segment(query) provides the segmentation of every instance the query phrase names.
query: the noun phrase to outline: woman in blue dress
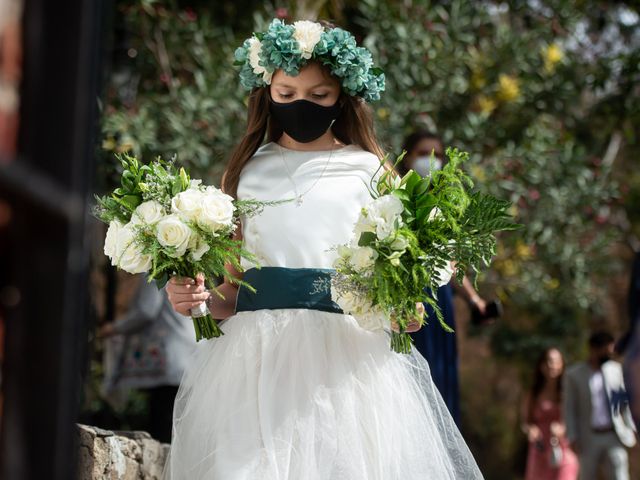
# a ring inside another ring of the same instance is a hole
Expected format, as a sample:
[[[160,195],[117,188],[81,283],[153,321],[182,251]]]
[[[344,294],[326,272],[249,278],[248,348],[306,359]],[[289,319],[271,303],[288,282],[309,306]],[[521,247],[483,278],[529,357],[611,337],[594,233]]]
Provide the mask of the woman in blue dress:
[[[459,388],[457,343],[455,334],[445,331],[440,325],[433,310],[429,305],[425,304],[426,310],[426,325],[418,331],[412,334],[414,344],[429,363],[433,380],[450,412],[455,421],[459,424]],[[432,169],[441,169],[446,161],[442,140],[437,136],[427,131],[416,131],[407,137],[402,148],[407,152],[402,163],[398,167],[402,175],[411,169],[424,177],[429,175]],[[453,290],[454,280],[438,289],[438,304],[442,312],[445,323],[455,330],[455,316],[453,298]],[[473,287],[470,281],[465,277],[463,284],[459,289],[462,295],[484,315],[486,307],[486,302]]]

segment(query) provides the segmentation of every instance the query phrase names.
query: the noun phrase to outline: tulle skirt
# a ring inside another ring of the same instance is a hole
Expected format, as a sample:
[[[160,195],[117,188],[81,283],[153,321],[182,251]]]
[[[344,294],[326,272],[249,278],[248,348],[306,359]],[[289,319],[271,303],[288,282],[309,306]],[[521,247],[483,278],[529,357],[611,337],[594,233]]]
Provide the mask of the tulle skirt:
[[[200,343],[183,378],[175,404],[172,445],[165,469],[165,478],[173,480],[404,480],[477,479],[482,477],[472,456],[432,382],[426,361],[417,353],[403,355],[391,352],[387,333],[364,331],[351,316],[311,310],[262,310],[236,314],[221,325],[225,336]]]

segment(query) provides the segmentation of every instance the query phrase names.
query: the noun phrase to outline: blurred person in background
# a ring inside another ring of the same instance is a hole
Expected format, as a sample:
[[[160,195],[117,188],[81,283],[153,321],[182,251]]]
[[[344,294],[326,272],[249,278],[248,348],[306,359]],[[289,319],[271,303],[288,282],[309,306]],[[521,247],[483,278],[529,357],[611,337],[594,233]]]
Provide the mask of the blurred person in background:
[[[628,296],[629,316],[629,327],[627,331],[616,345],[616,349],[619,354],[625,355],[623,365],[624,378],[627,388],[631,411],[636,426],[636,430],[640,430],[640,251],[636,251],[632,267]]]
[[[636,427],[636,431],[640,431],[640,329],[636,326],[629,343],[629,347],[624,362],[624,377],[625,381],[628,386],[629,402],[632,416]],[[637,317],[636,323],[639,321]]]
[[[174,401],[182,375],[196,344],[191,318],[175,313],[163,289],[159,290],[154,282],[148,283],[146,277],[140,276],[137,282],[137,288],[127,311],[113,322],[103,324],[99,330],[98,335],[106,340],[107,361],[103,390],[107,397],[114,398],[125,395],[129,389],[139,389],[147,393],[149,403],[148,422],[146,428],[152,437],[167,443],[171,441],[172,418]]]
[[[0,163],[16,155],[19,118],[19,91],[22,74],[22,2],[17,0],[0,0]]]
[[[459,387],[457,341],[454,333],[446,332],[441,326],[432,308],[426,304],[426,324],[418,331],[412,334],[415,345],[429,363],[432,377],[449,410],[455,420],[459,425]],[[404,140],[403,149],[407,152],[400,164],[396,167],[401,176],[412,170],[424,177],[429,176],[432,167],[437,170],[442,168],[447,162],[444,145],[439,136],[427,131],[415,131]],[[453,299],[453,286],[458,284],[453,281],[441,287],[437,291],[438,303],[446,324],[455,330],[455,315]],[[486,312],[487,302],[477,293],[469,279],[465,276],[462,287],[457,289],[470,304],[482,314]],[[431,161],[432,152],[434,157]]]
[[[566,436],[566,430],[562,410],[562,379],[565,365],[562,353],[556,347],[550,347],[543,351],[536,362],[532,385],[529,391],[525,396],[521,405],[522,429],[528,440],[528,453],[527,458],[525,480],[576,480],[578,475],[578,460],[571,448]]]
[[[628,449],[637,443],[625,388],[621,364],[611,358],[614,352],[614,338],[609,332],[600,331],[592,334],[589,339],[589,355],[587,361],[578,363],[567,370],[564,380],[564,407],[567,436],[573,449],[579,455],[580,469],[580,480],[596,479],[599,466],[604,466],[606,479],[629,480]]]

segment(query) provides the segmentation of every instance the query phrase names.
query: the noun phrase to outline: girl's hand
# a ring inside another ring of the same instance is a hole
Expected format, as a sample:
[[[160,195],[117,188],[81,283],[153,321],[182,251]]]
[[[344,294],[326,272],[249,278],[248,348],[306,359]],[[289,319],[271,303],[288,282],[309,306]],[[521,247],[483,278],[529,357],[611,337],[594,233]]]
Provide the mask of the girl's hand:
[[[417,331],[421,328],[420,322],[416,319],[409,322],[406,327],[405,332],[409,333],[413,333]],[[419,302],[416,305],[416,318],[420,318],[424,317],[425,312],[425,308],[423,303]],[[399,326],[397,322],[392,319],[391,324],[392,331],[399,332]]]
[[[532,443],[542,440],[542,433],[540,429],[535,425],[529,425],[527,428],[527,437],[529,442]]]
[[[205,288],[203,275],[199,275],[194,279],[187,277],[172,277],[166,287],[168,298],[175,311],[184,316],[190,316],[190,310],[205,301],[210,297],[210,293]]]
[[[487,306],[487,302],[481,297],[477,295],[471,298],[471,302],[477,307],[481,314],[485,314]]]
[[[566,429],[563,423],[559,422],[552,422],[550,426],[550,429],[551,435],[560,438],[564,437],[565,433],[566,433]]]

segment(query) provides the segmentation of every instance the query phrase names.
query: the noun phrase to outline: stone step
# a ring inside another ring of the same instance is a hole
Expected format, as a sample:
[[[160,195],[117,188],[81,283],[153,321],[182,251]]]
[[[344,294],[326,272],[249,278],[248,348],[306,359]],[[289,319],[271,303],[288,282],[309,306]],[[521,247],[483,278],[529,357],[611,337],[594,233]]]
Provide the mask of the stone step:
[[[78,424],[77,429],[79,451],[78,460],[78,480],[161,480],[164,464],[169,448],[169,444],[164,444],[152,438],[147,432],[139,431],[114,431],[104,430],[97,427]]]

